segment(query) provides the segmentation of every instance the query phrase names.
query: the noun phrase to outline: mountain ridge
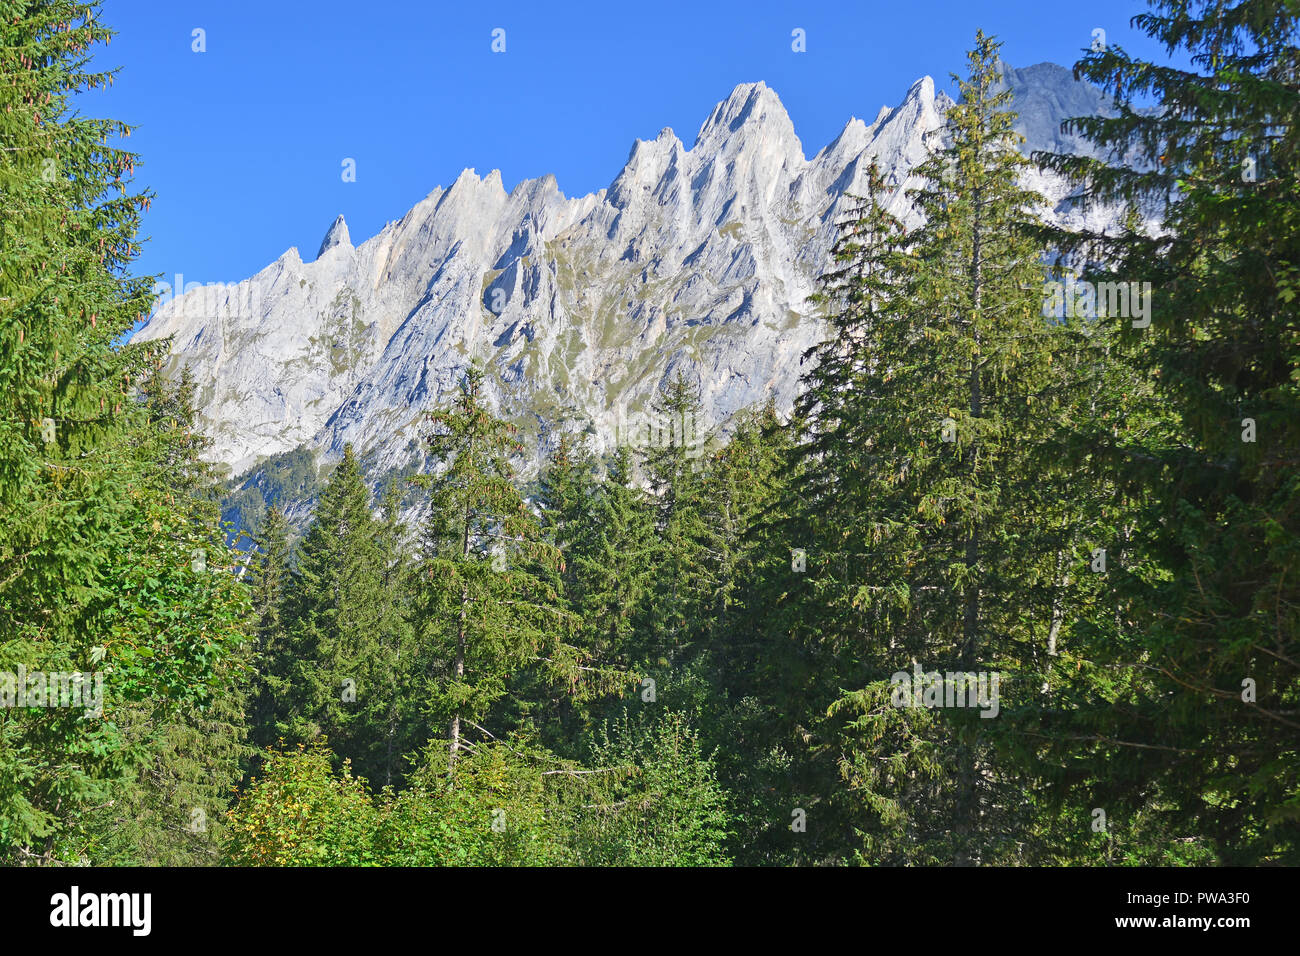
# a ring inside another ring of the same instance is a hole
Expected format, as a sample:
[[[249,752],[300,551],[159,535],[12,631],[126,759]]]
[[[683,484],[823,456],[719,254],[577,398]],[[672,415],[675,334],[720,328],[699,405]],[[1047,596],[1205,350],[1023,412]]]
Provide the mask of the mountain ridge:
[[[807,301],[829,257],[837,216],[873,158],[894,190],[893,211],[906,217],[910,171],[939,140],[951,100],[927,75],[914,81],[896,107],[883,106],[870,124],[851,116],[837,136],[809,159],[779,96],[762,81],[737,84],[701,124],[690,150],[668,126],[650,140],[635,139],[623,166],[604,190],[566,198],[553,174],[520,181],[507,193],[498,169],[482,177],[470,167],[355,247],[341,215],[330,226],[312,263],[292,248],[236,288],[241,315],[224,314],[204,298],[184,294],[162,305],[132,340],[145,341],[174,336],[167,370],[188,364],[202,386],[197,401],[201,427],[215,441],[209,457],[237,474],[301,446],[328,462],[353,443],[375,475],[420,467],[419,421],[448,394],[471,357],[489,366],[489,404],[521,428],[530,450],[523,470],[532,471],[560,431],[589,430],[599,450],[643,418],[660,384],[679,370],[701,390],[704,427],[724,426],[737,411],[770,399],[784,412],[793,402],[804,351],[821,337],[823,325]],[[1024,115],[1025,149],[1082,146],[1058,132],[1063,110],[1106,108],[1103,96],[1051,63],[1003,72]],[[1047,219],[1082,223],[1064,183],[1035,170],[1027,181],[1048,199]]]

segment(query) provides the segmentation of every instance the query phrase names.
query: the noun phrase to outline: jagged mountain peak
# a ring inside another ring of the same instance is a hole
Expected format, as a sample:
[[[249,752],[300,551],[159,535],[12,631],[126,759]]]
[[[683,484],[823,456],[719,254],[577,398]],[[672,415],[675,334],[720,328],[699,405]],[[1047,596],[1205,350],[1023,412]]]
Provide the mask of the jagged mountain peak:
[[[474,167],[465,167],[446,190],[448,194],[457,190],[462,191],[484,187],[490,188],[495,187],[505,194],[501,171],[497,169],[493,169],[485,176],[480,177]]]
[[[512,198],[524,196],[529,197],[535,197],[554,194],[563,198],[563,194],[559,187],[558,181],[554,174],[547,173],[540,177],[522,180],[518,182],[509,194]]]
[[[904,97],[904,104],[912,100],[933,101],[935,94],[935,87],[933,78],[928,75],[923,75],[913,82]]]
[[[349,232],[343,215],[339,214],[325,234],[316,257],[318,259],[331,249],[340,245],[351,247]]]
[[[932,126],[941,122],[943,114],[952,101],[944,91],[937,91],[932,77],[927,75],[919,78],[911,84],[900,104],[888,112],[883,119],[878,118],[880,129],[899,122],[910,124],[919,123]]]
[[[851,116],[839,133],[816,157],[816,161],[821,161],[826,157],[837,155],[857,155],[867,146],[876,127],[874,122],[870,127],[860,119]],[[884,112],[888,113],[888,108],[883,108]]]
[[[793,124],[779,96],[762,81],[738,84],[726,99],[718,103],[698,131],[692,152],[702,145],[726,142],[742,131],[770,130],[774,135],[795,138]]]
[[[654,139],[648,140],[637,138],[632,144],[625,166],[641,161],[647,156],[656,155],[662,155],[673,152],[685,151],[684,146],[673,130],[669,127],[664,127],[658,133]]]

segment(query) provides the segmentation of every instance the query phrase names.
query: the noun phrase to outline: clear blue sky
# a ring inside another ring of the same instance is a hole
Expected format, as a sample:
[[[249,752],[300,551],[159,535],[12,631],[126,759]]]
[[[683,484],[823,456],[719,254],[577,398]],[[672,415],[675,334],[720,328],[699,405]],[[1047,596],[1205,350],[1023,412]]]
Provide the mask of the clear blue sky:
[[[1144,0],[967,0],[845,0],[840,3],[682,0],[529,3],[421,0],[229,0],[105,0],[103,20],[120,34],[98,54],[98,65],[123,68],[112,88],[80,97],[81,111],[120,119],[140,127],[126,144],[143,156],[136,180],[158,194],[144,222],[143,273],[184,274],[186,282],[232,281],[252,275],[293,245],[310,261],[333,218],[342,212],[358,245],[466,167],[501,170],[507,190],[523,179],[554,173],[565,195],[582,195],[610,184],[634,142],[670,125],[688,147],[709,111],[738,83],[763,80],[780,95],[809,157],[833,138],[851,114],[871,121],[881,105],[896,105],[915,78],[929,73],[945,88],[979,27],[1004,39],[1003,59],[1017,67],[1048,60],[1070,66],[1098,28],[1132,51],[1158,56],[1152,44],[1128,26]],[[356,182],[341,181],[343,158],[356,159]],[[506,52],[491,52],[493,29],[505,29]],[[806,53],[791,51],[793,29],[806,31]],[[206,53],[191,51],[196,27],[205,30]]]

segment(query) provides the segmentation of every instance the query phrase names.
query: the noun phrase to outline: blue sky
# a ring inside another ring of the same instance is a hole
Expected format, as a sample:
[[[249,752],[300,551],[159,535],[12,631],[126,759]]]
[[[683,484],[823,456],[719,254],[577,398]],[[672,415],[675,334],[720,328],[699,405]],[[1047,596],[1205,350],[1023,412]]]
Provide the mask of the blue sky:
[[[1130,18],[1146,8],[1142,0],[1065,3],[1029,0],[782,2],[486,2],[445,3],[434,0],[218,0],[105,0],[103,20],[120,34],[97,54],[97,66],[122,68],[112,88],[80,97],[77,108],[139,126],[126,145],[142,155],[136,181],[158,194],[144,221],[145,250],[138,271],[204,283],[247,278],[294,245],[310,261],[332,219],[342,212],[356,244],[371,236],[438,186],[450,184],[462,168],[500,169],[507,190],[523,179],[554,173],[565,195],[580,195],[607,186],[624,164],[633,141],[670,125],[689,148],[701,123],[737,83],[763,80],[779,94],[809,157],[833,138],[852,114],[871,121],[881,105],[896,105],[914,79],[927,73],[948,88],[950,71],[960,71],[977,26],[1004,39],[1003,58],[1016,67],[1049,60],[1070,66],[1098,28],[1131,51],[1159,57],[1153,44],[1128,26]],[[791,50],[794,29],[805,30],[806,53]],[[343,159],[356,162],[356,182],[343,182]],[[496,28],[505,29],[505,53],[491,51]],[[203,29],[206,52],[193,52],[194,29]]]

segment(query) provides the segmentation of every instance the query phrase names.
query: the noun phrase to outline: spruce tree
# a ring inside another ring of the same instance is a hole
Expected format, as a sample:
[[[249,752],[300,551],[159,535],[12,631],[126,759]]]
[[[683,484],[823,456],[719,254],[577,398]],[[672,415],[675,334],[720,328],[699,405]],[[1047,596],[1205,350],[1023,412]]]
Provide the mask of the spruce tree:
[[[705,563],[704,497],[699,462],[707,442],[697,429],[702,410],[698,389],[679,372],[665,386],[651,407],[651,420],[645,425],[640,462],[654,503],[657,538],[653,591],[645,624],[650,644],[647,648],[647,662],[660,667],[669,666],[692,647],[698,635],[697,622],[713,601],[716,582],[708,575]]]
[[[165,695],[140,693],[118,703],[113,716],[132,759],[129,775],[114,789],[113,798],[78,819],[83,854],[97,864],[210,865],[217,860],[224,811],[248,753],[245,711],[252,660],[252,644],[241,641],[240,647],[216,658],[208,696],[171,703]],[[140,385],[146,424],[130,441],[137,459],[138,493],[156,502],[153,512],[165,542],[162,568],[149,546],[136,544],[122,557],[144,580],[171,600],[163,621],[174,645],[213,655],[223,615],[242,640],[248,628],[246,598],[236,576],[237,555],[230,549],[219,521],[213,469],[202,457],[211,444],[196,428],[192,380],[183,374],[172,382],[157,368]]]
[[[372,513],[370,493],[350,444],[320,495],[310,527],[301,544],[287,611],[287,633],[291,650],[290,679],[279,683],[287,691],[279,699],[276,732],[291,741],[309,741],[323,734],[339,757],[351,760],[357,773],[380,784],[394,782],[398,771],[395,718],[400,707],[402,652],[407,630],[402,602],[396,536],[395,500],[390,499],[385,521],[377,521]]]
[[[572,560],[574,580],[573,607],[588,633],[591,649],[603,658],[627,667],[639,666],[645,659],[637,637],[638,623],[648,611],[656,546],[653,510],[643,490],[634,483],[634,460],[631,448],[621,445],[615,452],[593,502],[590,532],[583,539],[584,547],[574,553]]]
[[[90,688],[103,678],[103,715],[89,716],[76,707],[0,708],[0,852],[12,860],[77,859],[85,848],[84,834],[75,834],[83,808],[109,801],[116,786],[134,777],[123,711],[151,698],[176,708],[210,701],[223,662],[242,637],[242,606],[217,528],[149,475],[147,409],[132,393],[151,366],[150,347],[114,346],[152,306],[149,278],[131,276],[139,217],[151,197],[130,187],[137,156],[113,144],[131,128],[117,121],[88,117],[71,109],[76,92],[109,86],[113,74],[89,69],[91,47],[112,37],[95,4],[50,0],[8,4],[0,23],[0,56],[6,81],[0,88],[0,191],[5,212],[0,225],[0,493],[0,670],[78,674]],[[193,570],[195,550],[203,550],[214,573]]]
[[[519,449],[512,427],[492,416],[483,401],[484,371],[472,365],[466,372],[454,403],[431,414],[428,448],[432,471],[418,482],[429,489],[429,515],[423,531],[421,560],[416,569],[414,604],[416,638],[422,650],[422,685],[428,689],[429,716],[446,721],[448,773],[454,778],[456,761],[467,745],[466,734],[479,728],[495,702],[504,695],[511,676],[529,663],[546,663],[576,679],[580,662],[565,639],[571,625],[555,589],[541,570],[557,569],[560,553],[544,539],[539,521],[515,485],[510,459]]]
[[[841,772],[875,819],[868,831],[905,834],[903,841],[876,843],[876,850],[960,863],[985,861],[1009,840],[998,808],[1011,804],[1005,772],[998,771],[978,710],[917,713],[892,704],[888,678],[899,671],[998,672],[1012,689],[1024,650],[1045,641],[1050,622],[1046,602],[1032,595],[1049,592],[1054,540],[1038,506],[1052,469],[1046,452],[1060,383],[1051,363],[1057,329],[1043,319],[1042,248],[1031,234],[1040,200],[1018,183],[1027,163],[1019,153],[995,41],[979,32],[959,101],[946,115],[946,143],[914,171],[923,185],[911,195],[923,224],[906,238],[888,212],[879,173],[871,173],[865,207],[848,227],[827,284],[833,330],[798,410],[809,434],[798,458],[806,474],[810,580],[804,587],[837,609],[830,621],[811,619],[850,666],[840,673],[861,685],[830,708],[841,720]]]
[[[544,525],[556,546],[565,557],[562,578],[566,592],[572,592],[575,586],[575,570],[569,556],[581,552],[585,547],[594,522],[593,508],[597,485],[594,462],[584,440],[563,434],[558,440],[555,450],[542,473],[537,501],[542,509]]]
[[[374,777],[376,786],[396,786],[405,779],[403,761],[407,752],[422,744],[427,737],[419,732],[418,706],[412,699],[412,669],[418,660],[411,621],[410,579],[413,570],[407,533],[401,517],[401,489],[397,481],[391,481],[383,497],[377,537],[382,564],[378,580],[379,630],[378,650],[370,670],[388,684],[386,694],[366,700],[367,722],[379,731],[373,735],[378,744],[371,762],[376,768]]]
[[[262,748],[274,744],[281,730],[277,728],[278,701],[289,696],[292,671],[292,649],[286,631],[288,621],[286,605],[290,593],[292,569],[290,563],[289,524],[276,504],[267,504],[261,523],[261,532],[254,540],[255,553],[250,556],[250,586],[256,655],[252,697],[250,703],[250,737],[255,747]]]
[[[1087,53],[1075,73],[1101,85],[1117,102],[1114,116],[1074,119],[1069,125],[1119,162],[1105,163],[1085,157],[1042,157],[1043,163],[1076,179],[1082,204],[1121,203],[1130,209],[1127,229],[1108,235],[1085,232],[1056,238],[1104,280],[1152,284],[1149,325],[1114,318],[1122,375],[1151,382],[1150,412],[1109,429],[1097,428],[1093,458],[1129,499],[1126,550],[1105,577],[1104,605],[1079,652],[1080,669],[1060,691],[1066,705],[1044,729],[1050,762],[1068,761],[1114,819],[1157,818],[1168,828],[1204,834],[1224,863],[1295,862],[1300,851],[1296,751],[1298,559],[1300,551],[1295,460],[1300,441],[1296,385],[1300,244],[1300,52],[1300,10],[1285,0],[1156,2],[1133,22],[1183,63],[1149,63],[1114,45]],[[1154,216],[1156,229],[1141,225],[1138,212]]]

